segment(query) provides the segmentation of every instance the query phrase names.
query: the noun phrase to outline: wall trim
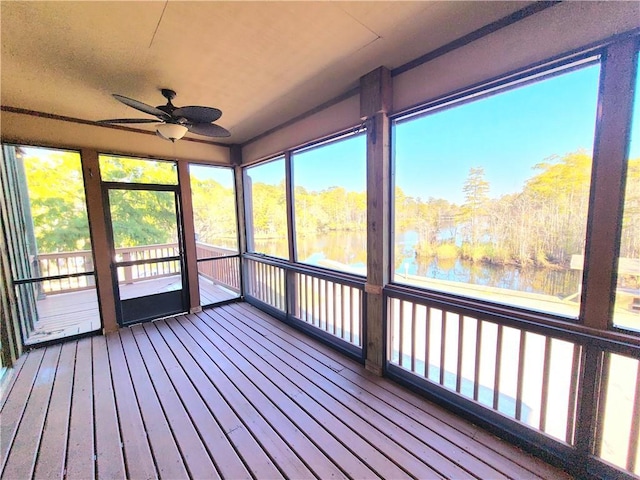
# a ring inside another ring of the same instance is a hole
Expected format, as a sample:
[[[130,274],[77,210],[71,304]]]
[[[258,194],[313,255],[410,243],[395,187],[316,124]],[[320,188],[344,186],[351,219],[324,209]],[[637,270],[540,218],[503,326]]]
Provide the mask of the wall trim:
[[[0,107],[0,111],[3,111],[36,117],[87,125],[124,131],[148,135],[156,136],[156,134],[147,130],[145,130],[117,125],[103,125],[93,121],[66,116],[31,110],[15,107],[2,105]],[[224,147],[228,147],[231,145],[220,142],[210,141],[186,137],[183,137],[180,141],[186,141]]]

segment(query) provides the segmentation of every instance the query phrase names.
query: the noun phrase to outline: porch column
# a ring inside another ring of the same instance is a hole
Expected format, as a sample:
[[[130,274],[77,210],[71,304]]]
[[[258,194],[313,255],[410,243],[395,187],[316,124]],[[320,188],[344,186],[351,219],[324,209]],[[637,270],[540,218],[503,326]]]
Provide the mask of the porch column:
[[[242,165],[242,150],[240,145],[230,145],[230,150],[231,162],[233,166],[234,172],[235,193],[238,243],[240,272],[240,283],[241,295],[244,296],[245,292],[244,284],[245,278],[245,274],[244,263],[241,255],[247,251],[247,232],[244,184]]]
[[[180,189],[180,198],[181,202],[185,256],[185,263],[187,268],[188,280],[189,313],[201,312],[199,286],[199,281],[195,235],[192,199],[190,184],[189,165],[187,161],[178,161],[178,178]]]
[[[382,376],[386,355],[386,328],[384,322],[384,306],[382,290],[389,280],[390,188],[390,127],[388,115],[392,108],[392,85],[390,69],[380,67],[360,78],[360,113],[367,126],[367,282],[365,286],[366,298],[366,325],[364,346],[366,350],[365,367],[372,372]]]
[[[97,288],[104,333],[109,333],[118,330],[115,306],[114,293],[111,272],[111,262],[104,208],[105,208],[102,195],[100,171],[97,151],[92,149],[81,149],[81,156],[88,216]]]

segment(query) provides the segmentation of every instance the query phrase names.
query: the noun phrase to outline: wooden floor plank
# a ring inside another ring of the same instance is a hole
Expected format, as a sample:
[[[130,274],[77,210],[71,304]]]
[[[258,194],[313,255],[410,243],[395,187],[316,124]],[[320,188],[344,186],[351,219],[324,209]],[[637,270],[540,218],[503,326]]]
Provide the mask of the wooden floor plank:
[[[307,435],[328,458],[334,459],[335,463],[351,478],[372,478],[376,474],[362,460],[337,439],[338,433],[354,433],[347,428],[340,430],[344,425],[318,404],[308,397],[306,393],[297,386],[283,377],[280,383],[271,375],[270,366],[256,356],[250,356],[253,363],[239,353],[226,337],[221,336],[211,330],[207,329],[205,324],[196,321],[195,317],[190,317],[192,323],[220,350],[224,348],[223,354],[243,372],[262,393],[306,435]],[[406,477],[406,473],[390,462],[386,462],[385,466],[389,475],[398,478]],[[353,435],[351,439],[355,441],[357,436]],[[226,344],[233,348],[225,348]],[[335,428],[339,431],[331,433]],[[310,407],[304,410],[304,406]]]
[[[435,439],[431,436],[424,438],[418,435],[412,437],[388,420],[379,412],[369,406],[371,398],[365,394],[355,396],[335,385],[317,373],[309,372],[307,368],[298,370],[294,367],[300,360],[292,356],[286,357],[286,352],[279,352],[280,356],[259,344],[259,336],[256,332],[252,342],[244,345],[246,349],[256,351],[263,358],[272,360],[274,369],[287,372],[287,378],[296,378],[296,384],[301,386],[305,391],[313,393],[313,397],[329,408],[333,413],[340,412],[342,418],[348,418],[353,427],[360,432],[371,442],[405,468],[413,467],[408,471],[418,476],[433,476],[442,475],[448,478],[471,478],[470,474],[450,459],[450,452],[446,450],[446,455],[432,448]],[[252,330],[248,328],[241,330],[229,324],[228,328],[234,330],[236,335],[251,337]],[[218,316],[214,319],[218,324],[217,332],[226,327],[224,320]],[[387,445],[384,439],[390,436],[395,440],[394,445]],[[500,478],[499,473],[494,470],[487,471],[495,478]],[[429,466],[417,460],[429,458]],[[386,405],[381,410],[386,412],[391,409]],[[204,312],[212,317],[217,315],[212,312]],[[332,370],[330,374],[337,375]]]
[[[38,478],[243,478],[392,478],[565,479],[569,476],[392,382],[367,372],[361,365],[249,305],[240,303],[123,329],[106,337],[95,337],[32,351],[22,356],[0,404],[2,442],[0,447],[6,451],[1,478]]]
[[[75,371],[74,375],[73,392],[69,424],[68,448],[66,462],[66,478],[71,480],[95,478],[95,457],[93,395],[93,372],[92,349],[92,338],[85,338],[77,342]]]
[[[146,430],[128,371],[119,334],[115,333],[107,337],[108,354],[111,367],[115,397],[118,409],[119,422],[121,429],[126,466],[129,478],[136,479],[140,478],[145,479],[157,478],[158,474],[155,466],[155,462],[147,439]]]
[[[159,476],[163,478],[186,478],[188,474],[181,455],[156,395],[136,344],[132,333],[129,328],[120,329],[120,334],[126,358],[127,365],[138,401],[146,429],[147,436],[155,458]]]
[[[222,478],[247,479],[251,478],[250,474],[213,415],[190,381],[179,363],[173,355],[159,332],[154,323],[144,324],[144,329],[159,356],[162,360],[162,364],[194,423],[208,451],[215,456],[214,460]]]
[[[151,344],[142,325],[130,327],[152,381],[156,393],[164,411],[169,425],[175,437],[189,473],[192,478],[220,479],[220,476],[192,421],[179,398]]]
[[[192,356],[198,357],[197,350],[190,350],[182,344],[165,322],[155,322],[155,326],[187,376],[206,404],[209,410],[213,412],[216,419],[254,477],[273,478],[283,477],[261,445],[254,437],[238,415],[227,403],[214,384],[205,374]]]
[[[94,364],[93,369],[94,373],[93,380],[95,435],[96,463],[97,475],[102,478],[116,479],[126,477],[126,473],[120,431],[116,409],[106,342],[105,337],[92,337],[92,343]]]
[[[246,372],[223,354],[214,343],[210,342],[206,346],[208,355],[227,376],[229,380],[252,402],[268,422],[272,425],[276,425],[279,432],[307,465],[320,478],[339,478],[345,476],[333,462],[303,431],[304,426],[310,429],[317,435],[322,435],[321,429],[313,429],[309,418],[298,414],[298,420],[303,426],[298,425],[285,415],[278,406],[275,399],[262,392],[254,382],[259,376],[259,371],[250,371]],[[184,322],[183,326],[195,336],[204,343],[204,339],[199,331],[191,328],[188,322]],[[272,395],[275,395],[275,391],[271,391]]]
[[[306,465],[283,439],[278,429],[279,425],[275,429],[264,419],[259,411],[245,397],[227,377],[219,367],[206,353],[210,346],[200,338],[196,339],[192,338],[182,326],[178,319],[168,319],[167,324],[186,347],[204,372],[216,386],[224,398],[226,403],[233,408],[238,415],[243,418],[245,424],[260,443],[281,472],[288,478],[310,478],[314,476]]]
[[[30,478],[33,474],[36,459],[42,436],[43,428],[48,408],[61,349],[60,344],[46,349],[32,388],[26,407],[2,472],[0,474],[1,478],[13,479]]]
[[[63,478],[64,474],[67,448],[69,421],[75,364],[77,342],[70,342],[63,345],[55,376],[54,384],[40,448],[34,475],[35,479],[48,479]]]
[[[12,367],[7,369],[4,374],[6,378],[2,377],[0,381],[0,411],[1,413],[6,402],[7,401],[24,365],[25,361],[28,356],[25,354],[18,358]]]
[[[513,478],[538,477],[537,469],[526,469],[504,457],[498,456],[483,444],[452,428],[440,419],[453,417],[450,413],[440,410],[442,415],[435,416],[431,413],[414,409],[410,416],[403,407],[401,414],[394,415],[393,419],[405,428],[409,425],[413,434],[419,438],[430,435],[432,446],[437,447],[441,453],[447,455],[460,464],[468,465],[469,470],[482,476],[494,477],[507,476]],[[340,377],[344,377],[352,383],[353,394],[357,396],[372,391],[377,392],[381,389],[369,385],[369,390],[362,388],[365,382],[362,377],[350,375],[352,367],[362,371],[359,367],[350,366],[350,361],[345,361],[336,374],[330,369],[323,369],[320,363],[314,364],[318,356],[325,354],[315,349],[320,348],[315,341],[311,346],[307,341],[307,337],[299,336],[302,344],[292,343],[288,332],[280,331],[280,325],[274,324],[275,331],[268,327],[266,331],[272,333],[269,340],[280,346],[285,354],[294,356],[296,360],[310,367],[324,376],[327,380],[340,382]],[[259,329],[258,321],[261,315],[252,315],[252,311],[242,311],[240,314],[236,313],[236,317]],[[374,395],[371,401],[380,405],[397,405],[400,400],[397,396],[389,395],[382,400]],[[410,423],[417,418],[428,431]],[[487,433],[488,440],[493,442],[500,441]],[[235,306],[224,307],[231,315]],[[435,406],[429,403],[429,408],[432,413]],[[387,380],[380,384],[389,384]],[[326,380],[319,380],[324,385]],[[292,365],[297,364],[292,360]],[[467,455],[472,453],[473,457]]]
[[[261,368],[265,375],[283,391],[288,393],[291,399],[318,421],[323,423],[332,434],[379,475],[384,478],[400,478],[412,473],[423,477],[438,478],[438,473],[399,446],[385,442],[382,433],[355,415],[342,403],[326,394],[293,369],[252,339],[250,330],[240,331],[224,324],[224,319],[218,317],[219,322],[212,326],[214,331],[235,348],[237,353],[256,363],[262,361]],[[290,394],[294,388],[302,392],[295,395]]]
[[[3,407],[0,413],[2,420],[0,423],[0,458],[3,462],[0,466],[0,473],[4,466],[20,422],[21,421],[39,369],[44,355],[44,349],[26,353],[23,366],[19,372],[13,372],[19,374],[12,389],[6,393],[9,395],[4,402]]]

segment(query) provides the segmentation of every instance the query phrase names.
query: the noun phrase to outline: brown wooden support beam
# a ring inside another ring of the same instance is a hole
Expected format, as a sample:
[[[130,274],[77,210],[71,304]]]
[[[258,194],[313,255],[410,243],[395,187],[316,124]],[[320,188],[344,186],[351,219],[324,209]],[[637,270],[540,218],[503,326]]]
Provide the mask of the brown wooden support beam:
[[[634,92],[636,45],[634,37],[608,47],[603,59],[592,172],[592,183],[585,255],[581,317],[584,324],[589,327],[604,330],[608,329],[615,299],[617,262],[624,195],[624,182],[629,143]]]
[[[365,289],[366,295],[366,327],[365,344],[366,353],[365,366],[369,370],[381,376],[386,359],[385,316],[382,289],[389,281],[390,197],[390,125],[388,113],[392,108],[392,87],[390,71],[384,67],[380,67],[360,79],[361,104],[361,118],[366,121],[367,129],[367,284]]]
[[[88,216],[96,280],[97,291],[102,321],[103,333],[109,333],[118,330],[114,292],[111,271],[111,263],[110,252],[105,215],[105,206],[102,195],[98,151],[91,149],[81,149],[81,156]]]
[[[246,211],[245,201],[244,180],[242,165],[242,149],[240,145],[232,145],[230,148],[231,162],[234,167],[235,196],[237,223],[238,247],[240,255],[239,261],[240,263],[240,279],[241,295],[245,296],[245,272],[242,254],[247,252],[247,244]]]
[[[188,284],[189,311],[193,313],[201,310],[200,304],[199,283],[197,256],[191,187],[190,187],[189,164],[183,161],[178,161],[178,178],[180,190],[180,199],[182,215],[182,224],[184,243],[184,254]]]

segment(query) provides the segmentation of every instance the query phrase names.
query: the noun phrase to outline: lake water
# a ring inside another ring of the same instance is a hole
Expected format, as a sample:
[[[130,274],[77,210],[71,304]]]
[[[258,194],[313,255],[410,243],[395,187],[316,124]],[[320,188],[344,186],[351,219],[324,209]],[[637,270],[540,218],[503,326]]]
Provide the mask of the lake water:
[[[458,282],[525,292],[545,294],[561,297],[566,297],[578,292],[581,278],[581,271],[566,269],[532,268],[521,268],[509,265],[495,265],[474,263],[460,259],[441,260],[435,259],[418,259],[412,254],[417,238],[416,232],[405,232],[397,235],[395,249],[401,258],[395,260],[395,273],[401,277],[407,274],[434,279]],[[366,232],[330,232],[321,236],[301,238],[297,240],[298,260],[303,263],[322,266],[328,260],[348,265],[352,271],[366,275]],[[286,240],[256,240],[256,251],[286,258],[288,249]]]

